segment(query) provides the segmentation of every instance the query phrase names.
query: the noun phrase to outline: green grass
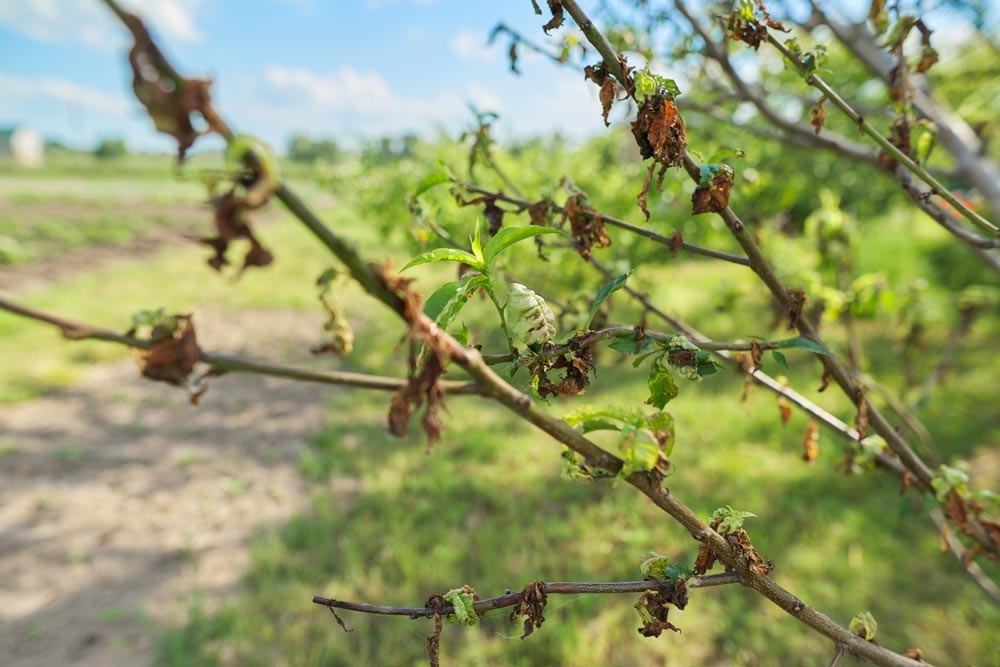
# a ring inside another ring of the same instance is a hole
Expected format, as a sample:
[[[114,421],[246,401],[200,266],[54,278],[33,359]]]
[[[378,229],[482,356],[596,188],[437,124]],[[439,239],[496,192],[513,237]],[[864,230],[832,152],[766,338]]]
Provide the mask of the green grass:
[[[312,488],[312,501],[304,512],[253,540],[251,568],[235,597],[220,602],[207,593],[192,606],[187,623],[165,632],[155,647],[158,665],[422,665],[430,622],[343,614],[353,633],[343,634],[330,615],[310,602],[313,595],[408,606],[468,582],[485,596],[518,589],[532,580],[608,580],[637,578],[640,559],[650,549],[690,564],[697,548],[685,532],[627,485],[571,483],[560,478],[560,446],[500,408],[475,398],[449,398],[445,438],[429,455],[421,438],[390,439],[384,428],[388,396],[343,390],[328,401],[329,424],[301,453],[298,468]],[[773,395],[757,389],[741,404],[742,378],[723,371],[699,384],[684,383],[670,409],[677,421],[677,439],[669,488],[703,516],[724,503],[758,514],[746,526],[763,556],[774,560],[776,580],[841,623],[867,609],[879,620],[879,643],[899,650],[918,645],[934,663],[989,664],[996,659],[1000,614],[941,549],[921,500],[878,472],[847,478],[832,470],[843,454],[842,442],[823,432],[819,462],[809,467],[799,455],[807,421],[798,413],[783,427]],[[670,615],[683,632],[653,640],[640,637],[634,597],[551,597],[544,626],[523,643],[503,612],[489,615],[474,629],[447,626],[442,641],[443,664],[575,665],[826,664],[834,647],[750,590],[728,587],[694,592],[688,609]],[[300,226],[287,218],[260,229],[277,262],[236,281],[214,275],[204,266],[205,250],[192,246],[171,247],[146,260],[87,273],[17,297],[32,306],[113,328],[125,329],[132,311],[159,306],[182,312],[201,305],[259,309],[316,308],[314,279],[331,261]],[[768,299],[740,267],[670,259],[664,252],[661,265],[643,265],[632,280],[667,308],[688,318],[712,336],[787,335],[782,327],[772,330]],[[995,317],[986,317],[974,327],[967,350],[957,357],[954,380],[919,412],[935,433],[942,460],[971,456],[1000,442],[1000,415],[993,409],[999,360],[989,351],[1000,330]],[[110,344],[60,341],[55,331],[0,313],[0,401],[22,400],[73,382],[86,367],[126,354]],[[352,286],[337,296],[360,335],[347,368],[398,375],[405,369],[405,349],[395,349],[402,327]],[[405,209],[399,201],[380,210],[360,206],[344,187],[341,202],[324,212],[335,227],[358,242],[367,257],[401,264],[409,247],[399,233],[386,245],[376,228],[403,224]],[[934,271],[933,252],[942,245],[935,232],[904,234],[908,220],[888,215],[879,222],[887,239],[866,245],[858,262],[897,273]],[[559,298],[587,300],[595,283],[571,254],[555,251],[547,264],[536,262],[528,243],[504,261],[528,285],[547,285]],[[602,350],[600,370],[584,402],[638,405],[646,398],[644,372]],[[848,420],[854,415],[834,389],[819,395],[819,365],[804,354],[791,352],[788,372],[766,359],[766,371],[788,374],[791,384]],[[885,321],[865,325],[873,374],[891,386],[901,383],[896,350]],[[464,318],[475,335],[495,326],[487,303],[474,300]],[[453,267],[422,267],[412,272],[424,293],[453,276]],[[929,350],[948,336],[948,320],[940,317],[928,329]],[[616,295],[616,316],[636,322],[640,313]],[[561,416],[583,401],[563,399],[548,408]],[[364,197],[382,182],[377,172],[358,186]],[[717,309],[727,292],[738,302],[739,312]],[[243,491],[237,479],[219,478],[233,496]],[[449,223],[475,215],[441,208]],[[1000,568],[985,563],[988,573],[1000,579]],[[925,371],[936,359],[930,355],[919,362]],[[476,337],[492,350],[496,339]],[[403,186],[385,181],[387,193]]]

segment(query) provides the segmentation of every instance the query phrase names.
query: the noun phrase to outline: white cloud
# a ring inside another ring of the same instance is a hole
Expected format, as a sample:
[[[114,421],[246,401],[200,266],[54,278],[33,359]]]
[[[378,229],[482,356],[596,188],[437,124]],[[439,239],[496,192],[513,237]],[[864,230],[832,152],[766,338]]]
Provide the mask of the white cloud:
[[[124,40],[124,30],[106,7],[93,0],[0,0],[0,25],[38,40],[51,43],[80,43],[99,48],[117,48]],[[197,42],[203,38],[195,23],[195,17],[204,0],[123,0],[125,7],[141,16],[157,34],[179,42]]]
[[[349,130],[367,133],[394,132],[425,129],[432,125],[464,116],[468,113],[465,102],[470,98],[484,100],[483,91],[470,91],[465,96],[449,91],[436,92],[432,97],[424,98],[402,96],[395,93],[379,72],[361,71],[346,65],[327,73],[319,73],[306,69],[270,65],[264,69],[263,83],[258,96],[263,98],[253,111],[257,120],[277,123],[283,126],[314,131]]]
[[[488,62],[495,60],[497,54],[496,49],[486,44],[486,37],[470,28],[461,28],[449,39],[449,45],[452,51],[462,60],[479,60]]]
[[[11,108],[17,107],[25,110],[25,116],[29,116],[30,109],[39,103],[48,104],[55,102],[73,107],[80,107],[109,114],[126,114],[134,107],[124,97],[109,94],[62,79],[49,77],[41,77],[21,78],[0,74],[0,89],[4,90],[5,100]]]

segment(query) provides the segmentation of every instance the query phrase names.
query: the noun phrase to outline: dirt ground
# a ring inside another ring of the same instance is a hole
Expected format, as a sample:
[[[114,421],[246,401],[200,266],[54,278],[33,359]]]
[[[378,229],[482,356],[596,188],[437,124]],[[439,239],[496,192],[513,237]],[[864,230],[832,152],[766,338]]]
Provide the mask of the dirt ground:
[[[324,397],[333,388],[237,374],[216,379],[198,407],[189,405],[183,390],[143,380],[129,360],[97,367],[73,388],[38,400],[0,408],[0,661],[6,667],[36,667],[67,664],[92,666],[145,664],[149,661],[154,637],[167,625],[182,621],[196,599],[212,600],[232,592],[248,562],[247,540],[266,527],[280,525],[306,501],[308,487],[296,470],[299,452],[323,423]],[[194,310],[198,331],[218,350],[280,359],[280,349],[306,350],[319,326],[319,314]],[[257,333],[250,348],[226,333],[252,326]]]

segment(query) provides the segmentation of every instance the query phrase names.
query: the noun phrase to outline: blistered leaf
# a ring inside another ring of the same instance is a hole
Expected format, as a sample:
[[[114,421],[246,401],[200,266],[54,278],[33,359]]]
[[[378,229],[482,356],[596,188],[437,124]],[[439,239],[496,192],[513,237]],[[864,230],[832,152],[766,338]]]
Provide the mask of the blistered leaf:
[[[550,343],[556,332],[554,324],[555,318],[551,310],[542,298],[533,291],[519,283],[512,283],[509,290],[507,303],[505,307],[505,316],[510,335],[515,342],[527,345]]]

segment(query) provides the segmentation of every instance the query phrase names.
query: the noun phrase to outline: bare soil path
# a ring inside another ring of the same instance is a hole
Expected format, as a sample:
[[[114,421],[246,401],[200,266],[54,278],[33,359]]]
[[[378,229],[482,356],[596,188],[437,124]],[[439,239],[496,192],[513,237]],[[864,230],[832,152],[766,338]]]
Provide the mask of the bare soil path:
[[[143,380],[128,360],[96,368],[74,388],[32,402],[0,407],[0,662],[7,667],[138,665],[150,661],[154,637],[167,625],[182,621],[196,599],[212,600],[231,592],[248,563],[247,541],[265,527],[279,525],[306,502],[308,488],[296,469],[299,453],[323,423],[325,387],[235,374],[216,379],[197,407],[189,405],[183,390]],[[319,326],[319,316],[295,311],[239,312],[195,308],[195,321],[201,334],[218,349],[280,359],[282,349],[306,350]],[[233,332],[254,329],[252,347],[233,339]]]

